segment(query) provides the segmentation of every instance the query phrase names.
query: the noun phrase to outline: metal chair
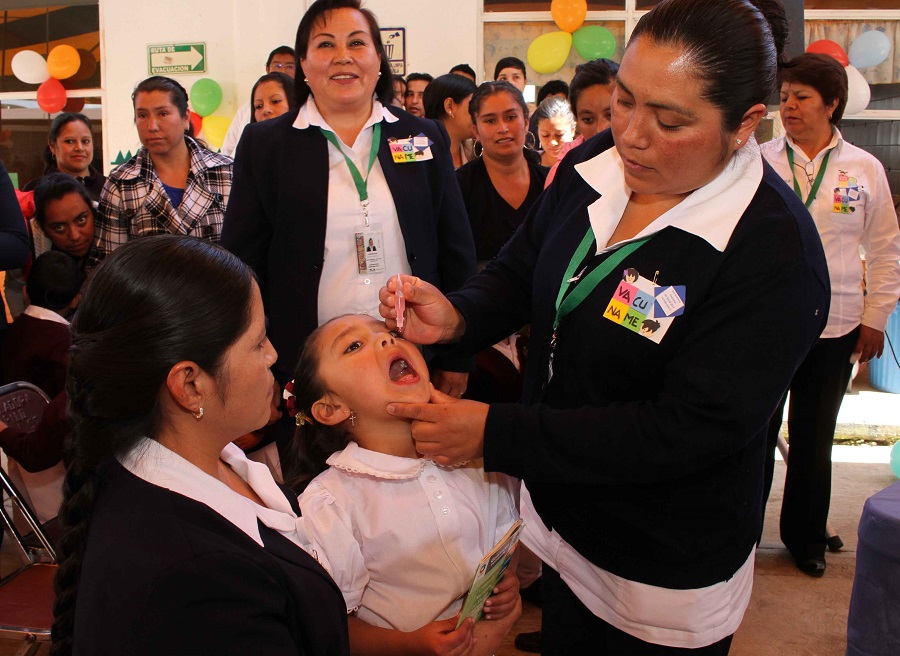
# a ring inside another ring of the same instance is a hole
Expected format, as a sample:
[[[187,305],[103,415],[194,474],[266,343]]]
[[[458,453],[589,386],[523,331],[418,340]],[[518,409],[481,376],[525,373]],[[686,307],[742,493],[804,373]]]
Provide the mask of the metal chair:
[[[54,545],[37,516],[6,470],[0,465],[0,489],[10,499],[13,511],[8,510],[6,504],[0,502],[0,519],[22,563],[18,569],[0,580],[0,637],[24,640],[16,656],[33,656],[43,643],[49,641],[53,615],[52,609],[55,596],[53,581],[57,569]],[[0,418],[8,425],[25,430],[33,430],[39,421],[48,402],[47,398],[39,388],[27,383],[13,383],[0,387]]]
[[[40,472],[28,472],[12,458],[8,458],[7,475],[17,487],[22,497],[43,524],[45,529],[55,541],[59,532],[55,527],[55,518],[62,500],[62,482],[66,471],[62,463]],[[50,400],[38,387],[26,382],[15,382],[0,387],[0,420],[12,427],[27,432],[34,431],[40,422]],[[14,513],[16,524],[22,532],[28,532],[28,526],[16,509]],[[26,542],[37,548],[41,547],[33,535],[27,535]]]
[[[23,563],[20,568],[0,580],[0,637],[17,638],[24,641],[16,656],[32,656],[40,647],[40,643],[49,641],[53,615],[53,603],[55,599],[53,580],[57,569],[55,549],[36,516],[29,507],[4,469],[0,466],[0,487],[11,499],[13,505],[25,520],[42,547],[38,550],[29,547],[5,505],[0,503],[0,514],[5,530],[13,542]]]

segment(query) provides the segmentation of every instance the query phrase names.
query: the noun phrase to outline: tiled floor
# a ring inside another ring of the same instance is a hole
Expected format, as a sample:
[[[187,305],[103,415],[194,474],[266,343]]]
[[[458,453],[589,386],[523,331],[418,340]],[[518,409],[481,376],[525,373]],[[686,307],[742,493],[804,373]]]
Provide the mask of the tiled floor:
[[[824,578],[814,579],[800,573],[779,541],[777,530],[785,464],[777,462],[775,479],[767,510],[764,536],[757,553],[753,596],[742,625],[736,635],[731,652],[731,656],[843,656],[846,648],[846,622],[856,558],[857,526],[865,499],[897,480],[888,466],[890,447],[836,446],[834,451],[833,490],[830,522],[846,544],[842,553],[827,555],[828,569]],[[873,391],[865,382],[856,384],[857,393],[845,397],[840,423],[849,432],[871,431],[874,426],[880,434],[900,436],[900,396]],[[497,656],[515,656],[521,653],[513,645],[514,633],[539,629],[540,610],[526,603],[522,618],[505,640]],[[8,571],[15,556],[5,543],[0,553],[0,571]],[[10,656],[16,652],[18,643],[0,639],[0,656]],[[41,647],[40,656],[48,655],[47,647]]]

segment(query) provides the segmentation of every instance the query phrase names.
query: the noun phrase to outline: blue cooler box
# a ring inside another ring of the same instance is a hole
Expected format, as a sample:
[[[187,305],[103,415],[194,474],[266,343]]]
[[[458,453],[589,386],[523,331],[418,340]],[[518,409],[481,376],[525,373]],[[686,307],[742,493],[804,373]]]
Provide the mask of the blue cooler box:
[[[895,360],[895,354],[900,359],[900,304],[889,317],[885,332],[886,339],[882,356],[869,362],[869,376],[871,385],[881,391],[900,394],[900,368]],[[890,346],[893,345],[893,353]]]

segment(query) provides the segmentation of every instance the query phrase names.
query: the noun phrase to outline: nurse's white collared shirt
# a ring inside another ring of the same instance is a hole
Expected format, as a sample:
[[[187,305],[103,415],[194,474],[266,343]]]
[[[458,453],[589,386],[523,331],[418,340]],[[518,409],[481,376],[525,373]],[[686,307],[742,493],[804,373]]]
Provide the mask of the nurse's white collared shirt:
[[[520,503],[525,527],[521,539],[545,563],[554,568],[576,596],[593,614],[619,629],[643,641],[680,648],[694,649],[712,644],[734,633],[740,624],[751,597],[755,548],[731,579],[704,588],[680,590],[659,587],[628,580],[598,567],[583,556],[554,530],[548,530],[534,507],[524,483]],[[603,253],[622,244],[651,235],[667,227],[675,227],[703,239],[720,252],[724,250],[736,226],[762,182],[763,166],[758,144],[752,137],[745,146],[737,151],[721,173],[711,182],[695,191],[632,238],[598,250]],[[618,225],[631,193],[624,181],[623,163],[614,147],[574,167],[581,177],[603,196],[588,207],[589,220],[598,244],[606,244]]]
[[[404,240],[393,197],[378,159],[366,177],[371,147],[379,148],[381,144],[372,144],[374,125],[381,121],[392,123],[399,120],[374,99],[371,114],[353,145],[344,144],[339,138],[340,150],[329,141],[328,146],[329,164],[327,210],[324,257],[318,292],[318,319],[319,325],[341,314],[367,314],[379,319],[378,306],[378,291],[390,275],[398,273],[411,274]],[[354,238],[356,228],[364,223],[358,193],[343,154],[352,160],[367,182],[370,224],[379,224],[382,230],[385,270],[384,274],[360,275],[357,268],[357,253]],[[314,99],[311,95],[300,109],[292,127],[299,129],[318,127],[334,132],[319,112]],[[404,193],[418,193],[414,188]],[[298,157],[309,156],[298,152]],[[381,141],[388,138],[382,133]]]
[[[184,458],[152,439],[143,438],[120,460],[124,468],[146,482],[182,495],[205,505],[223,517],[259,544],[264,546],[256,520],[276,531],[313,555],[302,519],[296,515],[287,499],[272,477],[266,465],[248,460],[241,449],[233,444],[227,444],[220,456],[253,490],[266,505],[262,506],[233,490],[224,483],[206,473]]]
[[[22,313],[36,319],[49,321],[67,326],[71,324],[69,321],[57,313],[49,309],[31,304],[29,304]]]
[[[831,303],[826,327],[822,334],[822,338],[836,338],[847,334],[861,323],[877,330],[884,331],[888,318],[896,307],[900,291],[900,231],[885,170],[874,156],[843,140],[840,131],[833,127],[832,142],[811,159],[787,136],[762,144],[763,156],[792,189],[795,178],[787,157],[787,148],[793,149],[797,180],[804,202],[809,196],[810,184],[804,169],[810,164],[814,175],[818,174],[826,153],[831,153],[821,185],[809,208],[823,244],[831,283]],[[865,257],[865,270],[860,257],[862,252]],[[864,274],[866,284],[864,295],[863,286]]]

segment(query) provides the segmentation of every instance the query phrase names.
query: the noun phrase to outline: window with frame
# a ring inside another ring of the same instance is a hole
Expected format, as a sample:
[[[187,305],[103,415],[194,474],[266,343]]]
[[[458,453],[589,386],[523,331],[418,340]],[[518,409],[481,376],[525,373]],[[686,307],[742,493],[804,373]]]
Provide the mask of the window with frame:
[[[57,46],[64,44],[77,48],[81,63],[77,73],[61,82],[66,91],[67,102],[62,111],[75,111],[86,115],[93,122],[94,166],[102,171],[103,165],[100,95],[101,91],[99,16],[98,0],[75,0],[60,4],[34,0],[7,0],[0,11],[0,158],[20,188],[42,175],[48,163],[46,159],[48,129],[54,116],[43,111],[37,104],[38,84],[23,82],[13,73],[12,60],[19,51],[32,50],[45,58]]]

